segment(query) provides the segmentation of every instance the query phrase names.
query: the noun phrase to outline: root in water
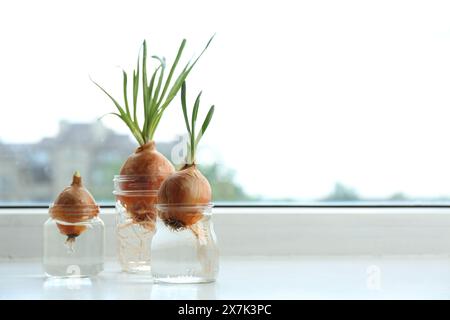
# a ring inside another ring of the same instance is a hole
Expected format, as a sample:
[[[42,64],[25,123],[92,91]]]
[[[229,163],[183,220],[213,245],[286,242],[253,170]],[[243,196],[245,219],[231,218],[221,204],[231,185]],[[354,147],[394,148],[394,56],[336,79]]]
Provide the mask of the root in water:
[[[210,252],[210,246],[208,246],[208,231],[205,225],[201,222],[188,227],[194,234],[197,240],[196,246],[197,248],[197,256],[200,263],[202,269],[202,273],[209,275],[213,270],[214,264],[211,259]]]
[[[198,223],[189,227],[189,228],[194,234],[198,241],[201,246],[207,245],[207,238],[205,229],[203,227],[202,223]]]
[[[165,218],[164,222],[167,227],[173,231],[181,231],[185,229],[190,229],[193,233],[198,241],[200,245],[205,245],[207,244],[206,233],[201,222],[196,223],[192,225],[188,226],[182,221],[177,219],[169,218]]]
[[[177,219],[167,218],[163,220],[165,225],[173,231],[180,231],[188,229],[193,233],[196,239],[197,256],[202,267],[202,271],[204,274],[208,274],[212,273],[214,268],[214,264],[211,259],[210,254],[210,249],[208,245],[208,229],[206,225],[201,221],[189,226],[187,226],[181,221]]]
[[[179,231],[186,228],[186,225],[181,221],[177,219],[169,218],[165,218],[164,221],[165,225],[174,231]]]
[[[124,271],[131,271],[129,263],[134,262],[140,262],[149,261],[149,253],[150,249],[149,246],[153,235],[155,231],[155,224],[153,220],[149,219],[141,219],[138,222],[129,215],[129,219],[123,223],[118,225],[117,230],[119,244],[118,253],[120,262]]]
[[[77,235],[68,235],[68,236],[65,242],[65,245],[68,250],[69,253],[73,253],[75,251],[74,248],[75,242]]]

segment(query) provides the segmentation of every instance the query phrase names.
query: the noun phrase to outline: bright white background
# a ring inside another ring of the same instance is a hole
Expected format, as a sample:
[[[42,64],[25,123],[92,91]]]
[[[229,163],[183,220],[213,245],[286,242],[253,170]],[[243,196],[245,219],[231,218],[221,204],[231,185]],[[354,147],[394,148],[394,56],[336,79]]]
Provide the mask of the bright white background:
[[[450,154],[447,143],[450,132],[448,124],[450,97],[450,3],[443,1],[62,1],[0,1],[0,140],[6,142],[30,142],[56,133],[59,120],[92,121],[114,108],[89,80],[89,74],[121,98],[121,66],[128,70],[134,66],[141,41],[146,37],[151,51],[172,60],[182,37],[187,38],[186,59],[198,53],[211,35],[216,32],[216,38],[187,81],[191,101],[198,90],[203,90],[203,112],[214,102],[217,112],[203,142],[212,155],[237,172],[237,179],[249,193],[274,198],[313,198],[326,196],[337,181],[352,186],[364,197],[384,197],[400,191],[413,197],[436,197],[450,195]],[[156,134],[158,140],[170,140],[185,130],[177,101],[168,110]],[[114,119],[104,119],[105,124],[125,133],[125,126]]]

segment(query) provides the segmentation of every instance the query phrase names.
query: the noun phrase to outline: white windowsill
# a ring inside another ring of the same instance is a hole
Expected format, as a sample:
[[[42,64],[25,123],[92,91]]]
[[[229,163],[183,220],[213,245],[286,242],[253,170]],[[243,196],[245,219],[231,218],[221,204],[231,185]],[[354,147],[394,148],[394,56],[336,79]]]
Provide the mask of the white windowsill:
[[[0,298],[61,299],[295,299],[344,299],[449,298],[450,292],[450,209],[446,208],[215,208],[213,214],[213,219],[220,246],[221,258],[219,278],[215,284],[166,286],[151,284],[151,280],[120,273],[115,257],[114,209],[103,210],[102,217],[106,226],[107,260],[106,269],[99,277],[81,282],[81,287],[73,289],[73,283],[63,283],[45,279],[40,262],[42,251],[42,225],[48,217],[47,209],[0,209]]]
[[[283,256],[316,255],[444,255],[450,254],[450,208],[214,208],[213,213],[213,220],[222,256]],[[42,254],[42,225],[48,217],[47,209],[0,209],[0,260],[12,260],[26,258],[39,258]],[[101,216],[105,223],[106,229],[107,256],[114,257],[116,243],[114,230],[115,220],[114,209],[102,210]]]
[[[45,279],[40,262],[35,261],[0,263],[0,299],[448,299],[450,295],[450,259],[442,257],[413,257],[409,256],[393,257],[340,257],[304,256],[302,257],[225,257],[221,259],[219,277],[215,283],[205,284],[173,285],[153,284],[149,277],[138,276],[121,273],[117,264],[113,262],[107,263],[105,271],[93,279],[73,279],[65,280]]]

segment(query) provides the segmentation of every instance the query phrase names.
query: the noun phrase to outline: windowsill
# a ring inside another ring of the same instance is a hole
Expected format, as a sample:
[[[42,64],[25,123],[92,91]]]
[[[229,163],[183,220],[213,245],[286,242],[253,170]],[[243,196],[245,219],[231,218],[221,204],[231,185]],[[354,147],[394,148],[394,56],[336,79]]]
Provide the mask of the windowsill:
[[[42,225],[48,217],[47,209],[0,209],[0,298],[51,299],[352,299],[437,299],[450,297],[450,288],[447,284],[450,280],[450,208],[236,208],[214,208],[213,219],[221,253],[219,280],[214,284],[170,286],[152,284],[150,279],[121,273],[115,257],[114,209],[104,209],[101,214],[106,226],[107,260],[105,271],[92,280],[83,280],[79,288],[71,282],[49,280],[44,277],[40,260],[42,255]]]
[[[315,207],[301,208],[287,208],[271,207],[255,208],[238,207],[228,208],[222,207],[213,209],[213,222],[218,237],[221,256],[292,256],[311,255],[315,256],[328,255],[444,255],[450,254],[450,208],[422,207],[400,208],[363,208],[357,207],[335,208]],[[21,208],[23,209],[0,209],[0,259],[9,261],[19,259],[38,258],[42,257],[42,225],[48,217],[47,209]],[[115,254],[116,239],[114,230],[115,216],[113,208],[102,209],[101,216],[105,223],[106,229],[107,256],[113,258]]]
[[[104,272],[92,279],[75,279],[65,280],[45,279],[40,262],[34,261],[19,261],[7,263],[0,263],[0,299],[447,299],[450,295],[450,259],[446,257],[422,257],[412,256],[390,257],[358,257],[340,256],[328,257],[322,256],[304,257],[222,257],[218,282],[207,284],[173,285],[152,284],[151,278],[121,273],[116,262],[108,262]]]

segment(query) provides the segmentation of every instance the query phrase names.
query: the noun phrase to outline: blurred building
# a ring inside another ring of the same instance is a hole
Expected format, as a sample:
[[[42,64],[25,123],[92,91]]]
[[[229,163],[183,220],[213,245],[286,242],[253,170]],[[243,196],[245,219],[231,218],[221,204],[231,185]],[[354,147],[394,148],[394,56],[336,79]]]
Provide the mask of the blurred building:
[[[78,170],[83,177],[85,184],[92,193],[98,202],[108,202],[113,200],[113,176],[119,173],[120,167],[129,155],[133,153],[137,146],[136,142],[127,135],[118,133],[104,126],[101,122],[85,123],[70,123],[62,120],[59,127],[59,131],[55,137],[45,138],[37,143],[29,144],[0,144],[0,203],[37,203],[50,204],[64,187],[70,184],[73,173]],[[213,163],[199,167],[210,182],[213,190],[213,200],[218,201],[242,201],[250,199],[238,184],[234,183],[234,173],[224,166]],[[173,150],[179,150],[173,147],[182,141],[181,136],[173,141],[157,144],[157,149],[170,160]]]
[[[112,179],[114,174],[118,174],[121,165],[124,161],[136,148],[136,143],[127,135],[119,134],[105,127],[101,122],[87,123],[72,123],[61,121],[58,134],[54,137],[46,138],[35,144],[0,144],[0,202],[47,202],[55,197],[62,189],[70,183],[73,172],[77,170],[81,172],[86,185],[93,191],[94,195],[99,201],[112,199]],[[170,143],[160,146],[165,150],[170,148]]]

